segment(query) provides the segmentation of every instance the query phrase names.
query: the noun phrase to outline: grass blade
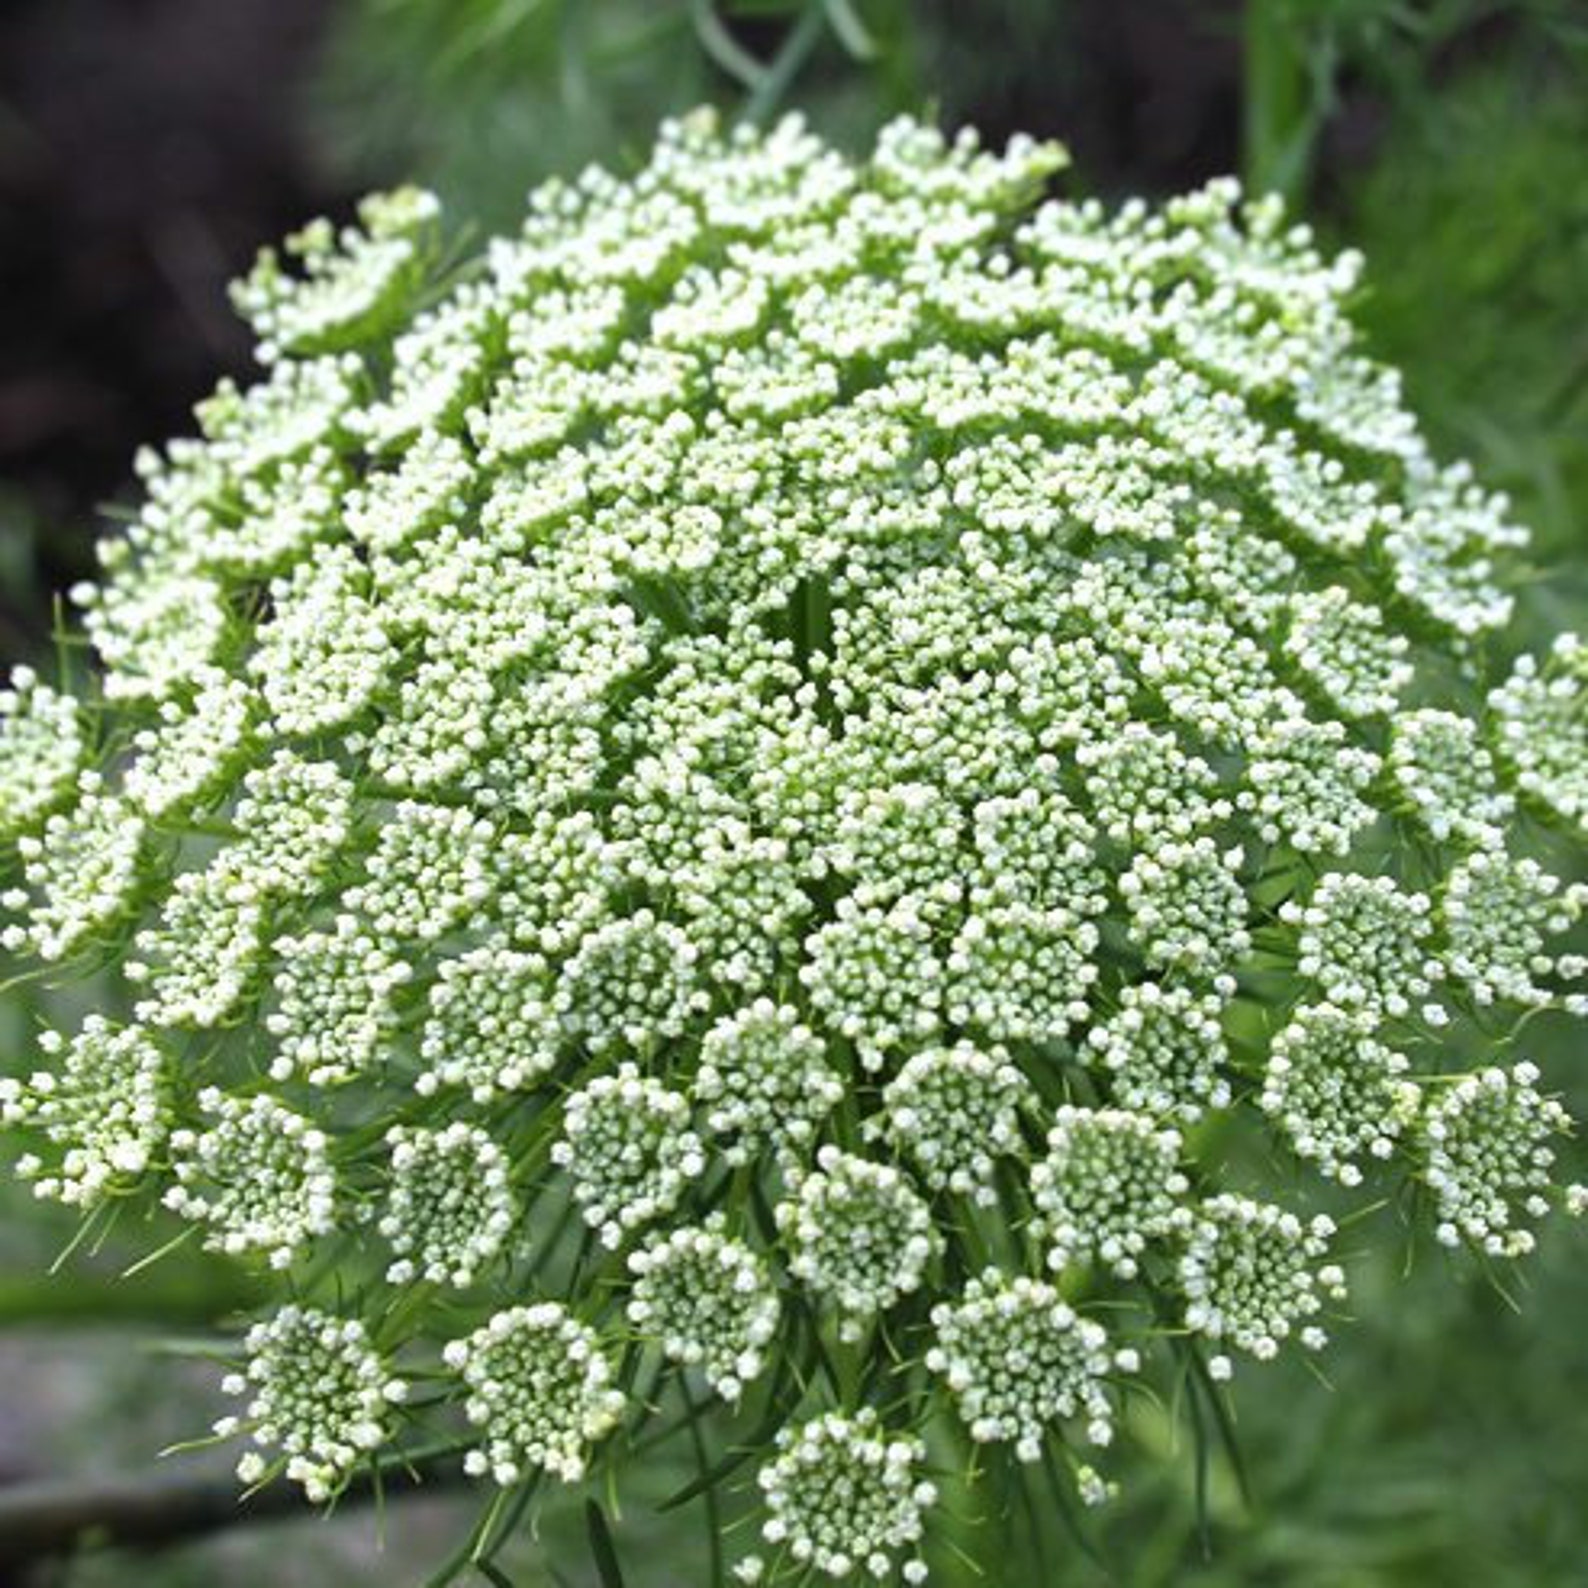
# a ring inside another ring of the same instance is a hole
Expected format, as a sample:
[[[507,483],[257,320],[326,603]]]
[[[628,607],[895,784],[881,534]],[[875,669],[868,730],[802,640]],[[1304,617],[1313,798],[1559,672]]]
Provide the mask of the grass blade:
[[[585,1509],[592,1554],[602,1588],[624,1588],[623,1576],[609,1525],[599,1502],[593,1498],[587,1500]]]

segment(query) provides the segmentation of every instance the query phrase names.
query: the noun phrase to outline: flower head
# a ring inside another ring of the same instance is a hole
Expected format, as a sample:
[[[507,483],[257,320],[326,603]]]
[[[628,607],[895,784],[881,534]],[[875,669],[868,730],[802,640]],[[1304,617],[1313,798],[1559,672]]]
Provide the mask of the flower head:
[[[932,1507],[926,1447],[955,1425],[1025,1461],[1119,1428],[1112,1379],[1129,1373],[1173,1406],[1185,1356],[1314,1348],[1344,1284],[1321,1199],[1371,1252],[1380,1200],[1487,1259],[1524,1254],[1551,1210],[1588,1210],[1588,1191],[1557,1183],[1567,1111],[1511,1048],[1536,1014],[1584,1015],[1578,872],[1588,823],[1588,645],[1572,634],[1529,656],[1509,629],[1525,531],[1463,465],[1441,462],[1350,320],[1362,267],[1231,182],[1116,209],[1044,194],[1063,151],[1019,137],[1001,151],[900,120],[856,163],[794,119],[725,131],[706,112],[671,122],[627,176],[594,169],[536,190],[521,225],[458,269],[435,199],[407,188],[301,230],[234,289],[263,370],[200,404],[195,434],[137,458],[142,499],[72,597],[85,634],[52,684],[23,667],[0,692],[0,948],[101,1007],[0,1083],[0,1124],[34,1188],[98,1220],[140,1209],[251,1267],[275,1311],[248,1336],[245,1480],[285,1471],[328,1500],[368,1456],[401,1462],[472,1425],[468,1471],[509,1487],[607,1462],[603,1436],[682,1398],[708,1475],[757,1457],[765,1550],[740,1563],[742,1580],[922,1578]],[[1072,1458],[1080,1497],[1101,1502],[1114,1480]]]

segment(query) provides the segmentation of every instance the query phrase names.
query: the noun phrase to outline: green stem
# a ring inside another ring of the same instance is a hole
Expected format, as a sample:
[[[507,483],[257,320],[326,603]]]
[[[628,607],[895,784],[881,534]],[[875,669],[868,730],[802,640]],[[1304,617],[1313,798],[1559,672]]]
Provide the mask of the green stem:
[[[1305,55],[1306,34],[1289,0],[1247,0],[1244,13],[1243,64],[1244,85],[1243,174],[1247,189],[1254,194],[1277,192],[1292,201],[1305,190],[1317,128],[1317,117]]]
[[[199,1265],[171,1265],[147,1269],[130,1279],[79,1273],[0,1281],[0,1328],[42,1324],[88,1326],[114,1322],[149,1321],[168,1327],[214,1323],[216,1319],[253,1306],[262,1299],[262,1290],[244,1275],[225,1267],[206,1263]]]

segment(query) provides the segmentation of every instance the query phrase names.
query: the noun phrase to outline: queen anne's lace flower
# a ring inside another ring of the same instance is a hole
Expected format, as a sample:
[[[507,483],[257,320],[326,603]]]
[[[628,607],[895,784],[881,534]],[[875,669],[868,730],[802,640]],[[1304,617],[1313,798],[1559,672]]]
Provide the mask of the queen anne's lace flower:
[[[1253,812],[1259,834],[1269,843],[1284,841],[1302,853],[1344,855],[1359,830],[1373,823],[1378,812],[1363,796],[1379,772],[1380,759],[1373,751],[1348,743],[1347,729],[1338,722],[1317,723],[1299,716],[1280,718],[1256,737],[1247,774],[1251,784],[1239,802]]]
[[[423,1029],[419,1055],[429,1068],[415,1081],[416,1090],[427,1096],[443,1086],[466,1086],[477,1103],[487,1104],[500,1093],[526,1090],[556,1064],[560,1033],[552,1003],[549,964],[544,958],[491,941],[441,964],[429,996],[430,1012]]]
[[[1396,716],[1386,766],[1396,788],[1435,840],[1482,844],[1490,843],[1514,811],[1515,798],[1498,786],[1493,756],[1481,742],[1476,724],[1447,710],[1423,709]]]
[[[401,1285],[417,1279],[464,1288],[474,1282],[482,1268],[500,1253],[518,1213],[505,1154],[483,1129],[456,1122],[437,1130],[393,1126],[387,1135],[390,1162],[390,1190],[378,1227],[397,1258],[387,1270],[388,1281]]]
[[[273,946],[280,968],[275,979],[278,1007],[265,1018],[266,1029],[278,1044],[270,1069],[272,1080],[285,1081],[299,1075],[318,1087],[346,1082],[378,1063],[397,1024],[395,994],[411,978],[411,966],[394,958],[350,916],[339,916],[330,931],[316,931],[299,938],[279,938]]]
[[[924,1441],[956,1403],[973,1435],[1066,1457],[1089,1504],[1115,1483],[1047,1437],[1114,1426],[1105,1379],[1132,1366],[1167,1393],[1178,1354],[1320,1344],[1319,1314],[1341,1292],[1315,1196],[1372,1245],[1372,1196],[1491,1257],[1523,1253],[1546,1209],[1588,1209],[1588,1193],[1552,1182],[1565,1112],[1508,1050],[1537,1011],[1584,1014],[1577,844],[1588,830],[1588,645],[1571,634],[1502,674],[1523,532],[1464,466],[1439,461],[1348,318],[1362,266],[1224,180],[1158,206],[1044,198],[1062,152],[1021,138],[999,152],[901,120],[856,164],[793,119],[725,133],[704,113],[670,124],[630,176],[592,170],[536,190],[520,228],[459,269],[429,194],[377,196],[345,227],[314,221],[235,288],[265,372],[200,404],[197,434],[136,459],[144,500],[99,547],[100,577],[71,591],[92,656],[52,687],[24,667],[0,693],[0,948],[61,969],[105,1008],[0,1084],[0,1122],[35,1188],[105,1223],[127,1204],[250,1264],[289,1308],[253,1335],[250,1482],[284,1469],[324,1499],[369,1455],[400,1464],[474,1420],[472,1471],[506,1484],[581,1474],[625,1407],[648,1418],[688,1373],[717,1392],[685,1420],[712,1473],[747,1429],[784,1430],[764,1469],[767,1544],[742,1579],[922,1575]],[[390,1359],[427,1386],[398,1418]]]
[[[491,890],[488,858],[493,830],[492,824],[467,810],[409,802],[399,803],[365,864],[365,880],[346,894],[347,906],[382,943],[429,942],[437,939],[488,900]]]
[[[699,1138],[687,1126],[689,1107],[685,1097],[642,1075],[633,1063],[624,1063],[614,1075],[597,1077],[568,1101],[563,1136],[552,1148],[552,1159],[568,1173],[573,1194],[587,1222],[607,1246],[618,1246],[626,1233],[667,1214],[678,1204],[688,1182],[703,1173],[704,1158]]]
[[[852,896],[841,900],[836,918],[809,937],[800,976],[813,1006],[841,1035],[855,1044],[867,1068],[880,1068],[885,1054],[907,1042],[930,1037],[937,1029],[944,971],[932,946],[932,929],[910,897],[888,909],[860,905]]]
[[[30,827],[68,798],[87,749],[79,702],[41,682],[32,668],[18,667],[12,670],[9,686],[0,691],[0,836],[12,837]]]
[[[1093,1259],[1123,1277],[1133,1277],[1148,1243],[1162,1238],[1181,1224],[1186,1214],[1180,1200],[1189,1183],[1177,1166],[1182,1142],[1177,1130],[1157,1127],[1150,1117],[1118,1109],[1091,1110],[1066,1105],[1058,1110],[1048,1137],[1048,1154],[1031,1171],[1031,1193],[1050,1268],[1058,1272],[1076,1260]]]
[[[254,714],[254,693],[243,681],[230,679],[216,668],[203,676],[190,709],[168,700],[159,706],[160,725],[140,730],[132,741],[138,754],[124,777],[125,793],[146,816],[155,820],[198,803],[213,792],[226,790],[243,758]]]
[[[989,1203],[995,1200],[988,1185],[996,1160],[1020,1150],[1019,1111],[1030,1095],[1029,1084],[1001,1048],[985,1053],[965,1043],[951,1048],[929,1049],[912,1057],[883,1091],[883,1111],[877,1130],[915,1167],[923,1183],[932,1190],[948,1189]]]
[[[585,1473],[589,1446],[607,1435],[624,1412],[625,1395],[613,1385],[612,1372],[595,1333],[554,1302],[543,1302],[499,1311],[467,1338],[450,1342],[444,1349],[444,1361],[468,1389],[465,1409],[469,1422],[482,1431],[483,1445],[470,1453],[465,1465],[472,1474],[489,1476],[503,1488],[515,1484],[527,1469],[543,1468],[566,1482],[575,1482]]]
[[[27,1083],[0,1078],[0,1123],[41,1131],[50,1151],[28,1153],[18,1162],[19,1174],[33,1183],[37,1195],[89,1209],[116,1190],[127,1188],[149,1168],[170,1132],[172,1117],[172,1074],[170,1060],[149,1033],[137,1027],[118,1028],[99,1015],[90,1015],[70,1043],[57,1031],[41,1034],[38,1046],[52,1067],[35,1072]]]
[[[627,1314],[641,1336],[659,1340],[665,1354],[675,1362],[699,1368],[712,1388],[726,1400],[737,1403],[745,1387],[760,1375],[780,1323],[781,1307],[767,1265],[747,1245],[724,1234],[722,1215],[714,1215],[704,1226],[682,1228],[657,1238],[629,1256],[629,1269],[636,1276]]]
[[[1295,595],[1290,602],[1291,626],[1284,647],[1308,680],[1348,719],[1393,713],[1400,693],[1413,676],[1413,667],[1405,659],[1410,643],[1405,636],[1388,632],[1377,609],[1354,601],[1342,586],[1331,586],[1323,590]]]
[[[440,208],[433,196],[415,188],[369,197],[359,207],[360,226],[336,232],[328,220],[316,220],[286,240],[285,252],[303,268],[301,277],[285,271],[275,249],[263,249],[249,276],[234,286],[231,299],[262,339],[261,356],[318,352],[359,344],[374,330],[393,322],[423,281],[426,251],[433,243]]]
[[[1227,1055],[1221,1017],[1225,1001],[1218,995],[1148,981],[1122,989],[1119,1009],[1106,1024],[1092,1029],[1087,1040],[1099,1063],[1111,1074],[1115,1098],[1129,1108],[1193,1123],[1209,1108],[1222,1108],[1231,1100],[1231,1088],[1223,1070]]]
[[[26,834],[15,841],[24,876],[35,897],[28,927],[12,926],[3,935],[3,946],[14,953],[28,947],[45,961],[61,960],[106,933],[132,909],[147,854],[149,835],[147,821],[123,795],[107,792],[98,772],[82,773],[74,808],[51,815],[37,834]],[[27,895],[18,890],[17,903],[25,902]]]
[[[1501,850],[1480,850],[1451,870],[1439,909],[1445,932],[1443,963],[1450,974],[1467,984],[1475,1001],[1485,1006],[1500,998],[1527,1004],[1545,1004],[1552,997],[1537,981],[1554,975],[1558,961],[1544,951],[1549,939],[1570,930],[1580,916],[1588,890],[1582,883],[1567,887],[1529,858],[1515,859]]]
[[[1212,838],[1204,836],[1187,843],[1167,843],[1138,855],[1119,885],[1129,915],[1130,929],[1150,964],[1225,985],[1229,972],[1251,946],[1247,920],[1249,902],[1237,876],[1244,854],[1238,846],[1221,853]]]
[[[918,1289],[941,1243],[927,1204],[901,1170],[849,1154],[829,1144],[817,1153],[818,1170],[804,1177],[790,1199],[777,1206],[777,1223],[788,1244],[790,1271],[818,1297],[830,1302],[839,1316],[841,1337],[859,1339],[865,1323],[900,1297]]]
[[[831,1412],[778,1435],[778,1454],[757,1475],[769,1515],[762,1529],[765,1541],[787,1551],[797,1568],[840,1580],[860,1572],[883,1580],[901,1565],[906,1582],[923,1582],[926,1570],[918,1557],[924,1514],[936,1498],[935,1486],[918,1474],[925,1459],[925,1445],[916,1437],[889,1434],[869,1407],[851,1416]]]
[[[1327,1341],[1323,1330],[1310,1321],[1328,1301],[1344,1297],[1344,1275],[1337,1265],[1314,1266],[1327,1254],[1335,1226],[1321,1213],[1306,1223],[1282,1208],[1225,1193],[1199,1206],[1190,1222],[1178,1267],[1186,1302],[1185,1324],[1194,1332],[1266,1360],[1276,1355],[1282,1342],[1299,1329],[1301,1344],[1318,1350]],[[1209,1363],[1216,1376],[1228,1376],[1228,1359],[1220,1356]]]
[[[1518,789],[1531,800],[1583,831],[1588,829],[1588,723],[1584,720],[1583,704],[1588,688],[1588,647],[1574,634],[1559,635],[1542,665],[1529,653],[1518,657],[1508,678],[1488,695],[1497,753],[1511,769]]]
[[[1009,1279],[989,1269],[968,1282],[958,1302],[936,1305],[931,1320],[937,1339],[926,1355],[926,1367],[943,1377],[972,1436],[977,1442],[1010,1441],[1021,1461],[1039,1460],[1044,1438],[1052,1425],[1069,1418],[1082,1419],[1089,1442],[1106,1446],[1113,1437],[1114,1411],[1105,1386],[1111,1372],[1135,1371],[1140,1361],[1131,1347],[1110,1351],[1106,1332],[1099,1323],[1079,1317],[1051,1284],[1021,1276]]]
[[[800,1020],[798,1010],[761,999],[714,1025],[702,1039],[700,1065],[693,1079],[693,1097],[706,1106],[702,1117],[707,1132],[724,1141],[721,1151],[726,1162],[736,1165],[752,1162],[763,1148],[799,1153],[808,1147],[823,1120],[845,1095],[844,1082],[830,1064],[826,1043]]]
[[[341,726],[359,715],[384,683],[394,655],[392,644],[367,595],[365,569],[348,547],[321,544],[310,561],[297,564],[291,575],[275,580],[271,590],[274,618],[259,631],[259,647],[250,660],[250,670],[258,679],[275,731],[284,735],[306,735]]]
[[[1009,905],[971,911],[954,938],[947,961],[946,1012],[953,1023],[970,1027],[996,1042],[1057,1040],[1087,1017],[1087,995],[1099,972],[1090,957],[1099,939],[1096,924],[1064,908],[1044,910],[1027,905]]]
[[[210,1087],[197,1098],[204,1121],[203,1130],[184,1128],[171,1133],[170,1147],[175,1184],[165,1193],[164,1204],[180,1215],[209,1225],[206,1246],[234,1255],[261,1254],[275,1268],[288,1268],[306,1243],[335,1229],[337,1184],[327,1134],[268,1094],[238,1100]]]
[[[1549,1174],[1556,1155],[1549,1141],[1570,1129],[1570,1119],[1560,1102],[1538,1092],[1539,1070],[1525,1060],[1508,1070],[1495,1066],[1462,1077],[1431,1100],[1419,1128],[1427,1161],[1423,1173],[1435,1197],[1439,1219],[1436,1234],[1443,1243],[1456,1246],[1463,1238],[1495,1256],[1521,1257],[1533,1249],[1536,1237],[1524,1221],[1542,1219],[1559,1193]],[[1584,1195],[1580,1188],[1568,1187],[1567,1203],[1580,1208]]]
[[[1359,1009],[1347,1013],[1326,1003],[1301,1007],[1273,1038],[1258,1102],[1301,1157],[1315,1162],[1320,1172],[1351,1186],[1361,1183],[1363,1156],[1386,1161],[1417,1114],[1420,1095],[1417,1086],[1404,1078],[1409,1062],[1373,1036],[1374,1019]]]
[[[290,897],[313,892],[323,873],[349,840],[355,794],[351,782],[330,762],[305,760],[289,750],[282,750],[246,775],[233,820],[240,837],[236,851],[241,864],[265,892]]]
[[[1430,990],[1440,968],[1427,952],[1432,928],[1430,900],[1422,893],[1404,893],[1391,878],[1332,872],[1321,878],[1306,904],[1287,903],[1280,914],[1298,929],[1298,968],[1328,1002],[1375,1016],[1405,1017]]]
[[[268,917],[268,897],[252,871],[239,863],[236,851],[223,851],[208,869],[175,878],[156,925],[140,930],[133,943],[138,957],[123,966],[129,982],[147,985],[150,995],[135,1006],[138,1019],[151,1025],[211,1028],[225,1020],[245,997],[258,968],[259,952]]]
[[[256,1447],[238,1460],[238,1477],[249,1485],[263,1480],[271,1471],[262,1450],[279,1450],[288,1478],[303,1485],[309,1499],[324,1502],[340,1491],[359,1464],[391,1437],[394,1410],[407,1398],[407,1383],[391,1374],[359,1321],[330,1316],[315,1309],[289,1305],[251,1329],[245,1339],[246,1367],[223,1382],[228,1393],[249,1398],[245,1413],[218,1421],[217,1434],[246,1433]]]
[[[696,984],[697,950],[680,927],[644,911],[599,928],[584,939],[565,964],[554,1004],[565,1027],[597,1054],[621,1047],[646,1051],[663,1040],[680,1036],[691,1017],[706,1006],[706,998]]]

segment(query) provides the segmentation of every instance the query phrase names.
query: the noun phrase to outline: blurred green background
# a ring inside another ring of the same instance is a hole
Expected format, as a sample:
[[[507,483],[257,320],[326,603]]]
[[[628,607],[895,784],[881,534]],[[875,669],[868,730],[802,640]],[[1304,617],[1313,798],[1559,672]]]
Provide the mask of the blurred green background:
[[[0,659],[26,658],[46,642],[52,592],[89,569],[98,505],[125,493],[133,447],[184,427],[190,404],[247,355],[221,290],[261,242],[371,186],[417,177],[482,233],[510,224],[526,188],[549,171],[638,156],[660,116],[706,100],[754,117],[799,105],[829,137],[858,148],[889,113],[914,109],[1000,137],[1016,129],[1063,138],[1076,156],[1070,187],[1107,196],[1163,193],[1230,169],[1284,193],[1333,245],[1361,247],[1371,263],[1361,317],[1374,351],[1399,366],[1434,441],[1512,492],[1537,541],[1523,620],[1541,634],[1588,619],[1588,5],[1563,0],[748,0],[13,0],[0,11]],[[1151,1407],[1138,1414],[1125,1492],[1086,1553],[1078,1542],[1043,1568],[1052,1583],[1299,1588],[1577,1588],[1588,1583],[1588,1229],[1555,1229],[1521,1293],[1508,1298],[1467,1263],[1418,1254],[1407,1277],[1395,1252],[1357,1281],[1362,1322],[1340,1334],[1321,1385],[1294,1364],[1243,1374],[1235,1395],[1251,1498],[1216,1461],[1200,1526],[1191,1449]],[[100,1280],[35,1278],[72,1232],[9,1187],[0,1192],[0,1480],[143,1467],[158,1442],[191,1434],[213,1415],[208,1372],[157,1345],[241,1297],[234,1276],[181,1258],[122,1284],[113,1244],[87,1267]],[[460,1502],[442,1496],[390,1508],[381,1555],[373,1516],[272,1524],[154,1556],[82,1558],[36,1579],[73,1588],[254,1588],[416,1582],[456,1537]],[[631,1588],[690,1588],[704,1580],[697,1517],[657,1519],[641,1501],[617,1535]],[[578,1515],[553,1515],[504,1562],[518,1585],[597,1583]],[[1588,1081],[1569,1032],[1537,1022],[1537,1050],[1580,1117],[1588,1117]],[[0,996],[0,1069],[24,1066],[36,1010]]]

